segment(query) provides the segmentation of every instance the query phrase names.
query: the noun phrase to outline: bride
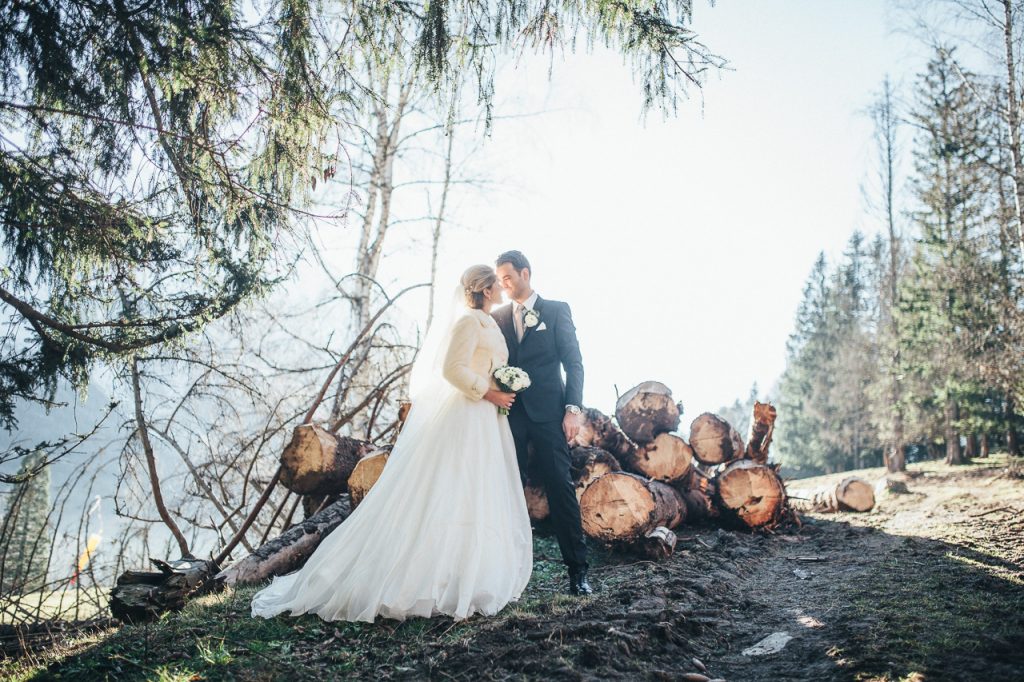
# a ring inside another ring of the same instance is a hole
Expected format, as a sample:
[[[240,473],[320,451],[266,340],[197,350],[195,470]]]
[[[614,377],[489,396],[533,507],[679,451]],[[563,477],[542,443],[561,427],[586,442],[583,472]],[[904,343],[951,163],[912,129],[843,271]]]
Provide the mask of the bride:
[[[459,291],[466,304],[452,305],[452,320],[436,320],[422,347],[412,374],[412,408],[381,476],[355,511],[323,540],[300,570],[277,578],[252,598],[252,616],[271,617],[287,611],[293,616],[314,612],[325,620],[372,621],[379,615],[394,619],[445,614],[461,620],[475,613],[493,615],[523,593],[532,571],[532,539],[512,435],[506,418],[497,407],[510,407],[516,395],[498,391],[491,373],[506,363],[509,354],[502,333],[488,311],[501,300],[501,289],[493,268],[477,264],[464,272]]]

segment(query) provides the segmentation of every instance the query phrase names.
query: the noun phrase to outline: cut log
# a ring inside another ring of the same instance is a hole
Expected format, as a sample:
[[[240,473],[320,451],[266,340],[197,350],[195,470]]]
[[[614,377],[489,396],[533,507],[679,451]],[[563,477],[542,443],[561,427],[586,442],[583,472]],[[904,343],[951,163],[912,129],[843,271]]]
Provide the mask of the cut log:
[[[793,498],[792,504],[797,510],[830,513],[842,511],[863,512],[869,511],[875,506],[875,497],[873,487],[866,481],[857,477],[847,477],[838,484],[821,488],[811,491],[796,491],[792,492]]]
[[[677,541],[677,536],[673,531],[663,526],[659,526],[645,535],[644,540],[640,544],[642,552],[648,557],[655,560],[665,560],[673,554]]]
[[[717,491],[716,501],[724,514],[750,528],[771,527],[780,521],[786,505],[786,494],[784,486],[775,469],[771,466],[759,464],[750,460],[742,459],[729,465],[716,479]]]
[[[670,483],[686,479],[690,472],[693,456],[693,450],[681,437],[668,433],[657,434],[651,442],[639,447],[633,455],[625,458],[625,466],[629,470],[655,480]]]
[[[542,521],[549,517],[550,512],[547,498],[544,489],[539,485],[528,484],[524,489],[524,493],[528,512],[530,519],[534,521]]]
[[[129,570],[117,578],[115,587],[111,592],[109,606],[113,616],[125,623],[142,623],[156,620],[164,612],[181,610],[189,598],[220,590],[222,586],[213,578],[219,569],[212,561],[186,559],[170,562],[150,558],[150,560],[159,570],[155,572]]]
[[[343,495],[338,501],[309,518],[293,526],[280,535],[264,544],[249,555],[217,574],[215,580],[230,585],[247,585],[260,583],[273,576],[284,575],[301,567],[324,538],[346,519],[351,511],[348,497]]]
[[[631,389],[621,396],[617,402],[615,413],[616,419],[623,432],[637,444],[650,443],[658,434],[675,431],[678,427],[681,410],[681,405],[672,400],[671,390],[663,384],[655,381],[647,381]]]
[[[767,463],[768,457],[768,451],[772,438],[777,412],[776,408],[769,403],[762,403],[755,400],[746,446],[746,456],[758,463],[763,464]]]
[[[592,482],[605,474],[616,471],[621,471],[621,466],[616,458],[610,453],[602,449],[594,447],[574,447],[571,452],[570,470],[574,480],[577,500],[581,498],[583,493]]]
[[[690,445],[697,459],[703,464],[714,465],[724,463],[743,457],[746,449],[738,432],[727,422],[716,415],[709,413],[703,413],[692,422],[690,429]]]
[[[390,455],[388,451],[377,451],[366,456],[358,461],[347,483],[352,509],[354,510],[374,485],[382,473]]]
[[[589,536],[609,543],[638,541],[659,525],[672,529],[685,519],[685,506],[681,495],[673,488],[661,482],[648,480],[641,476],[625,472],[613,472],[604,475],[592,483],[585,491],[580,499],[581,517],[584,531]]]
[[[282,470],[281,483],[290,490],[303,495],[324,496],[337,495],[346,491],[346,483],[357,463],[365,455],[376,449],[371,443],[342,436],[337,436],[315,425],[305,424],[294,428],[292,439],[281,455]]]
[[[600,448],[609,452],[620,461],[634,453],[637,447],[615,423],[610,417],[593,408],[586,408],[583,413],[583,421],[579,432],[572,443],[576,446]]]

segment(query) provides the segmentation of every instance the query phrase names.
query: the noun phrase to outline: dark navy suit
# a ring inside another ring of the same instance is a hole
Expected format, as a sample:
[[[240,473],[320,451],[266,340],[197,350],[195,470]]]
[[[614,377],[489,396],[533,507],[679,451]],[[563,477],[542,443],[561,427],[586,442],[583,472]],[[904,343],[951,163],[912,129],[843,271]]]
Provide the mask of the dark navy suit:
[[[534,327],[525,326],[522,341],[517,340],[513,318],[513,304],[500,307],[491,313],[505,337],[509,352],[508,364],[524,369],[531,377],[531,386],[518,394],[508,418],[515,443],[521,478],[526,482],[529,444],[533,444],[534,454],[531,470],[545,490],[552,522],[565,563],[571,568],[586,567],[586,551],[581,524],[579,507],[569,467],[571,457],[562,426],[566,404],[581,406],[584,374],[581,354],[569,306],[564,302],[545,300],[538,296],[533,308],[540,318]]]

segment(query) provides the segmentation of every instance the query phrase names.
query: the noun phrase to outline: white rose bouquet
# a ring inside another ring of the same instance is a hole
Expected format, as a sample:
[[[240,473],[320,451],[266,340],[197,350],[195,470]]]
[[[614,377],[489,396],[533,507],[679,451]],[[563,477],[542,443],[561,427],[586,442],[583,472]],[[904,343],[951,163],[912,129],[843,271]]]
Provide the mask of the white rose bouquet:
[[[500,388],[506,392],[518,393],[526,389],[532,384],[529,375],[521,368],[509,366],[503,366],[494,371],[493,376]],[[503,407],[499,407],[499,413],[505,415],[509,415],[509,410]]]

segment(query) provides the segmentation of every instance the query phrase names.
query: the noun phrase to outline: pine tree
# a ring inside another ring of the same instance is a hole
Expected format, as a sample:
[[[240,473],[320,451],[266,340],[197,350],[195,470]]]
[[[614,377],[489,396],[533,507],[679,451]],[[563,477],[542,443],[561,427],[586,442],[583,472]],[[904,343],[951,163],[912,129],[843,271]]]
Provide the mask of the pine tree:
[[[0,592],[5,594],[30,592],[41,589],[45,584],[51,544],[48,516],[50,509],[50,468],[45,465],[45,456],[39,451],[23,458],[18,475],[19,482],[9,494],[0,532]]]
[[[914,152],[915,167],[914,188],[919,207],[913,214],[920,236],[911,259],[911,269],[901,303],[900,326],[908,352],[908,368],[913,378],[919,436],[934,439],[934,412],[941,411],[941,440],[945,443],[947,464],[964,462],[960,441],[963,402],[977,389],[972,361],[965,356],[962,338],[987,326],[975,284],[979,259],[977,240],[984,227],[989,180],[984,171],[990,143],[984,113],[971,95],[972,79],[954,60],[951,50],[939,49],[918,82],[911,118],[918,131]]]

